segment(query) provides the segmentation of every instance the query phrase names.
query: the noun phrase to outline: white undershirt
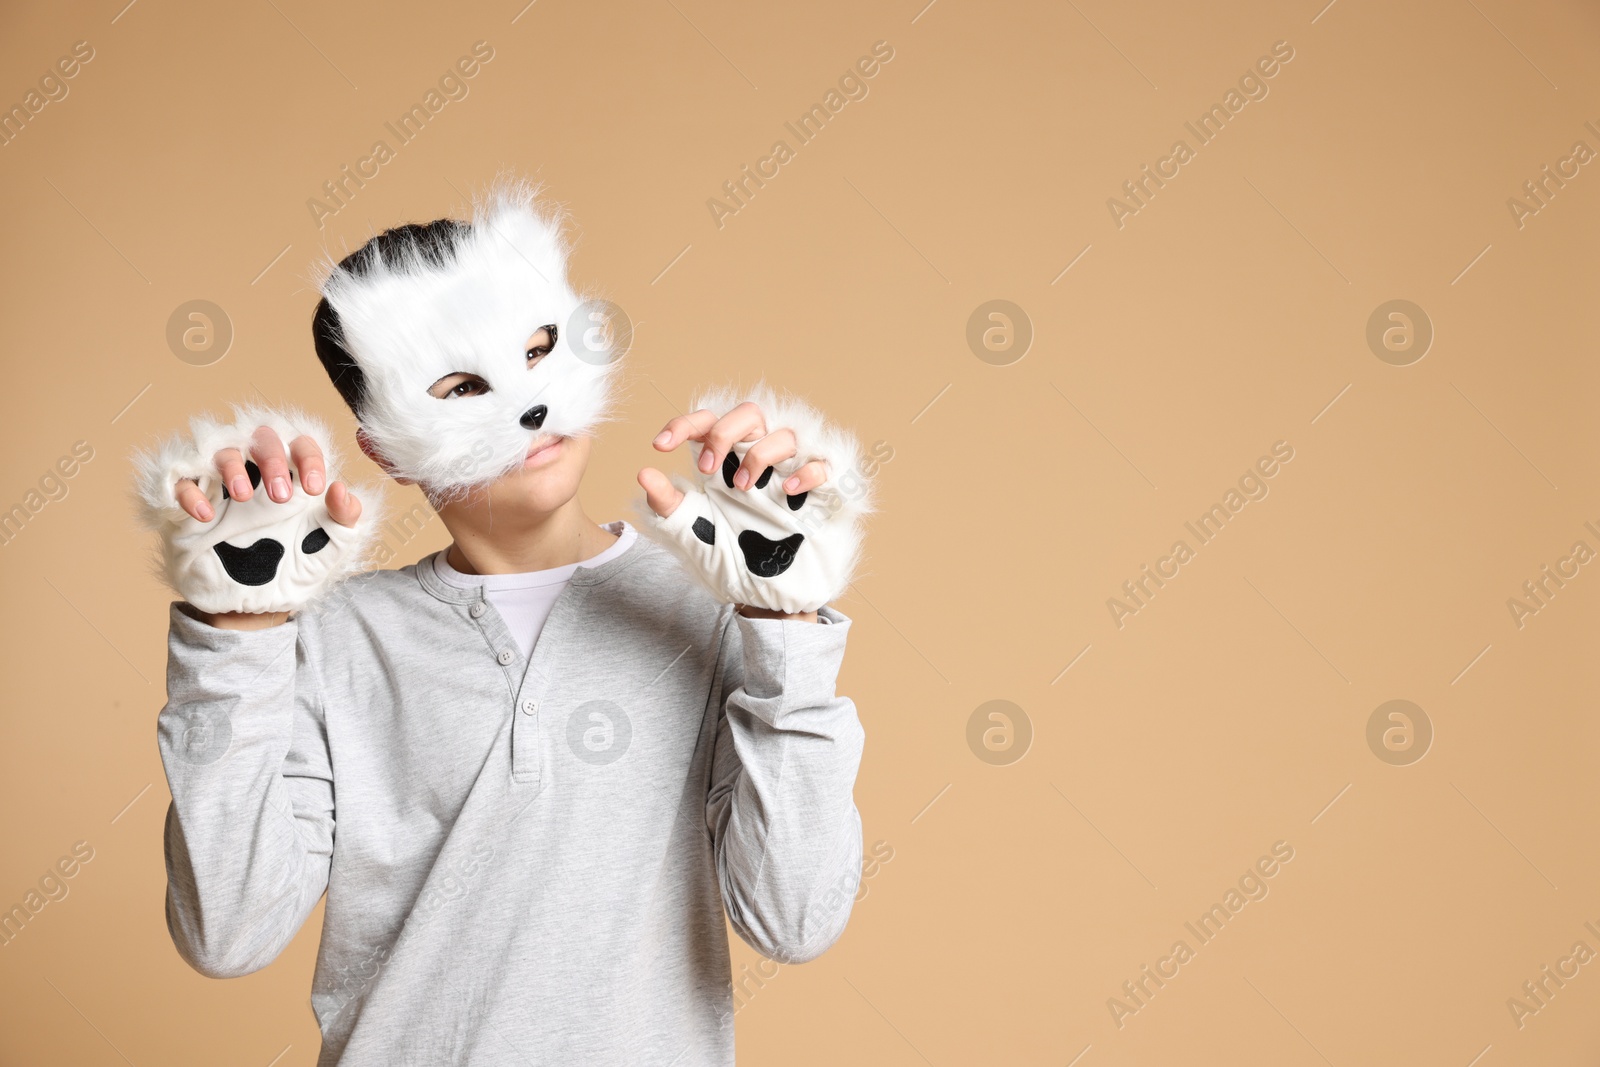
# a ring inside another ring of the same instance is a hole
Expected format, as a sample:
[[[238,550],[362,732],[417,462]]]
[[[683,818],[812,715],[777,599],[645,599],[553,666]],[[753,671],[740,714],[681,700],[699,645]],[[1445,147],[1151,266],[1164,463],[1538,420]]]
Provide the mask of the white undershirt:
[[[637,537],[637,531],[623,519],[602,526],[617,537],[616,543],[590,559],[556,568],[518,573],[487,575],[469,575],[458,571],[447,562],[447,552],[438,552],[434,562],[436,573],[445,583],[458,588],[483,588],[487,599],[498,613],[521,648],[525,660],[530,659],[535,643],[558,598],[578,568],[597,566],[626,552]]]

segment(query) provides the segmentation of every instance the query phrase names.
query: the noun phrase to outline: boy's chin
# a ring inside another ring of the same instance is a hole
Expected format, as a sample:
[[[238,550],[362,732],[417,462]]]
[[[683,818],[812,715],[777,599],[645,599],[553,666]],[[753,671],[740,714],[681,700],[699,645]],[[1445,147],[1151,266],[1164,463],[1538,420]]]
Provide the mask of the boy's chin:
[[[493,506],[498,509],[513,509],[530,513],[544,513],[553,511],[565,504],[576,494],[584,468],[584,448],[574,439],[562,437],[531,453],[520,468],[505,474],[491,485],[489,495]]]
[[[450,492],[436,493],[425,491],[437,508],[451,508],[467,511],[486,509],[499,516],[533,518],[556,511],[575,497],[587,465],[589,442],[588,438],[558,436],[534,442],[522,465],[489,482]]]

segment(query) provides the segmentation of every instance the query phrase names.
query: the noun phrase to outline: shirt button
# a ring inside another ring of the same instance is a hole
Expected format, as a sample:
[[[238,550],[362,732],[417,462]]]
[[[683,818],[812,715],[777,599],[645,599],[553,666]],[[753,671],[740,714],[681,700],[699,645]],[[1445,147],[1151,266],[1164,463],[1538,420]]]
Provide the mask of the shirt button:
[[[539,703],[533,700],[525,700],[522,705],[523,712],[530,715],[534,714],[538,711]]]
[[[514,654],[511,650],[507,649],[501,651],[497,657],[498,663],[503,666],[510,665],[515,658]]]
[[[473,602],[469,609],[470,616],[475,619],[480,618],[484,613],[486,609],[486,605],[483,601]]]

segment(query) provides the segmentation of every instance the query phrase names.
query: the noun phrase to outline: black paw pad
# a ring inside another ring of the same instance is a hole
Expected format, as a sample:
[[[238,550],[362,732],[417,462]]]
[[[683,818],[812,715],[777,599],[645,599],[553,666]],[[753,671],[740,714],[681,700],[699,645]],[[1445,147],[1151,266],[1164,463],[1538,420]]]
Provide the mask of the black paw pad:
[[[320,551],[330,543],[331,538],[324,528],[318,527],[306,535],[302,541],[301,546],[302,552],[306,554],[314,554]]]
[[[240,584],[250,586],[262,586],[271,582],[275,576],[280,562],[284,555],[284,545],[271,538],[262,538],[246,549],[219,541],[213,548],[230,578]]]
[[[703,517],[698,517],[693,524],[692,530],[696,537],[707,545],[713,545],[715,538],[715,527],[710,521]]]
[[[754,531],[746,530],[739,533],[738,540],[748,570],[759,577],[774,578],[785,572],[793,564],[797,551],[804,539],[804,534],[796,533],[777,541],[769,539]]]

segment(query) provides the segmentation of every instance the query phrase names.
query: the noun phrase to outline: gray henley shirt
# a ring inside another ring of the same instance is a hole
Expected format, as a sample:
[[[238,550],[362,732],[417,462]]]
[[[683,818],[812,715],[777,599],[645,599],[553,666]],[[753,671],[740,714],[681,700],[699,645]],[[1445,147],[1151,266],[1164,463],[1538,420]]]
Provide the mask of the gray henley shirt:
[[[158,717],[158,739],[172,795],[165,831],[168,927],[181,956],[208,977],[241,976],[266,966],[286,947],[325,892],[326,910],[311,998],[324,1041],[319,1067],[734,1063],[729,950],[723,916],[754,949],[784,963],[815,958],[842,934],[861,875],[861,823],[851,795],[864,740],[853,702],[834,690],[851,620],[827,607],[820,623],[748,618],[711,598],[666,552],[642,538],[616,558],[575,571],[527,660],[480,588],[456,589],[439,580],[430,557],[403,569],[361,574],[282,626],[247,633],[210,627],[179,602],[170,611],[168,702]]]

